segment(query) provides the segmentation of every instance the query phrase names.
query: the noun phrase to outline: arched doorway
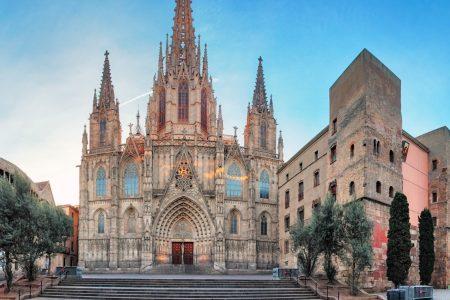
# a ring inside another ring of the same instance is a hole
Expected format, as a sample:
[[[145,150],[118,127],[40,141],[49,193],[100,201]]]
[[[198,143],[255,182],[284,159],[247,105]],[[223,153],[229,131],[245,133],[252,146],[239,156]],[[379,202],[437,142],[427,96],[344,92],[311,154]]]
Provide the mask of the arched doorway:
[[[193,265],[212,265],[213,261],[214,227],[212,222],[208,215],[200,204],[188,198],[184,197],[175,200],[162,207],[160,213],[155,221],[155,240],[154,255],[156,264]]]

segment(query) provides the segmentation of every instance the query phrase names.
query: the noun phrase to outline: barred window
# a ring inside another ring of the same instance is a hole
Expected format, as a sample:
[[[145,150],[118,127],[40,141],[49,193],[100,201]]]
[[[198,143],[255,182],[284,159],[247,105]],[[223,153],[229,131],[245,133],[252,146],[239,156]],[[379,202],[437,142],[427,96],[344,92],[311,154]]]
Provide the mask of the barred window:
[[[261,235],[262,235],[266,236],[267,234],[267,230],[268,232],[267,228],[268,226],[267,221],[267,217],[264,215],[262,215],[261,220],[261,225],[260,223],[261,231]]]
[[[238,234],[238,215],[236,211],[233,211],[231,214],[230,231],[231,234]]]
[[[261,148],[266,149],[267,145],[267,126],[265,122],[262,122],[261,126],[260,127],[260,140]]]
[[[98,216],[98,232],[99,234],[103,234],[105,231],[105,217],[103,212],[100,212]]]

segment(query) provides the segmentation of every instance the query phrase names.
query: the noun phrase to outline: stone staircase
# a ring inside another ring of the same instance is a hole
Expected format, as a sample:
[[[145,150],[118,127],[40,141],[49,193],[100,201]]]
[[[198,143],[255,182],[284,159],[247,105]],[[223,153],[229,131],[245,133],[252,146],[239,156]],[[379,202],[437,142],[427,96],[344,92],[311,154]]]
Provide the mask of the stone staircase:
[[[213,279],[103,279],[85,278],[87,279],[66,279],[60,285],[47,288],[40,297],[40,299],[46,298],[69,299],[166,299],[264,299],[319,299],[311,290],[300,287],[293,281],[285,280],[259,280]]]

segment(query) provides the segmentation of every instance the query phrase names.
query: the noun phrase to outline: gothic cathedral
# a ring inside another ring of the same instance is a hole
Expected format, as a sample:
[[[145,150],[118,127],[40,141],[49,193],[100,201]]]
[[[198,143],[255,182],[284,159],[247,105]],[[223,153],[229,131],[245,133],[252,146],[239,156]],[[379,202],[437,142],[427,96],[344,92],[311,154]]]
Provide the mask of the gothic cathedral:
[[[208,67],[207,46],[201,51],[200,38],[195,36],[191,6],[191,0],[176,0],[173,30],[170,45],[167,37],[164,54],[160,43],[158,69],[153,84],[153,91],[148,102],[145,129],[141,129],[138,113],[136,125],[127,128],[126,141],[122,144],[122,128],[119,116],[119,103],[115,96],[111,78],[109,52],[105,54],[100,94],[94,93],[92,111],[89,120],[89,133],[84,130],[82,157],[80,169],[80,198],[79,265],[87,271],[153,271],[189,268],[209,272],[225,272],[231,269],[252,270],[273,268],[278,262],[278,231],[277,170],[283,159],[283,142],[280,134],[278,141],[272,98],[268,101],[265,87],[262,62],[260,57],[252,103],[248,105],[247,119],[244,132],[244,147],[238,143],[236,126],[233,135],[224,134],[221,106],[217,104]]]

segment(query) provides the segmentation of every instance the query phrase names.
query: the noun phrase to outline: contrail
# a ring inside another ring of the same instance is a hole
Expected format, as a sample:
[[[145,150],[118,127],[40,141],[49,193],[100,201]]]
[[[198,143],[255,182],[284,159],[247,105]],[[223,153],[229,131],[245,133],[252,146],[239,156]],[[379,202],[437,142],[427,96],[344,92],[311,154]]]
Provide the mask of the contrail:
[[[121,107],[141,98],[147,96],[151,94],[151,92],[148,92],[143,94],[128,100],[122,103],[120,103],[120,107]]]

